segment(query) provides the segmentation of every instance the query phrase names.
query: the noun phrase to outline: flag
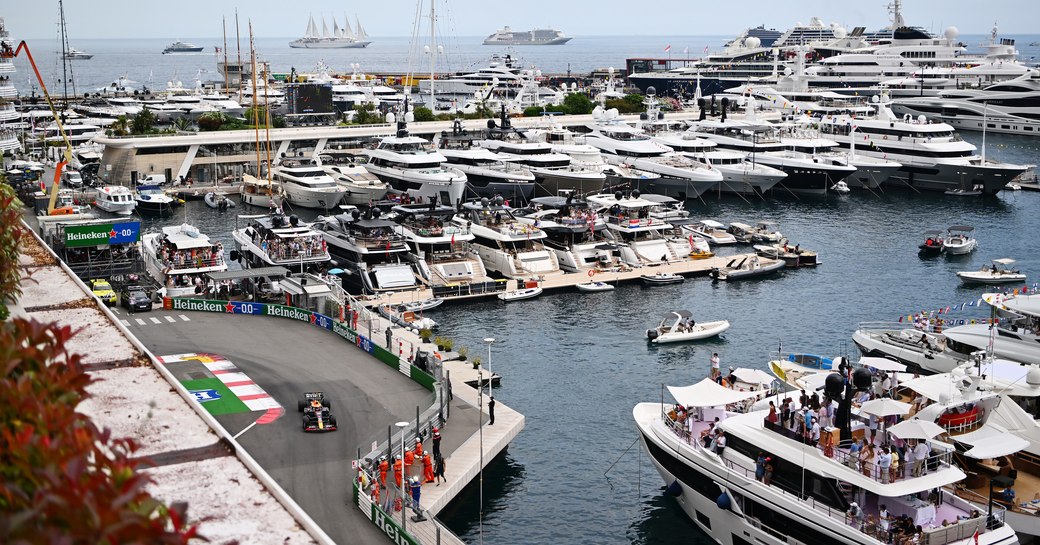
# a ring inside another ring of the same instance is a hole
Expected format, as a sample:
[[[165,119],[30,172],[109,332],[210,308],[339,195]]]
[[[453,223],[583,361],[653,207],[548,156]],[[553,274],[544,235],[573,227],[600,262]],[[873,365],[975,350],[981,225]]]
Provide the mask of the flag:
[[[949,306],[947,306],[945,311],[946,313],[950,313],[951,309],[951,307]]]
[[[902,323],[903,319],[903,316],[900,316],[898,320],[898,323]]]
[[[454,245],[455,241],[454,231],[451,236],[451,242],[450,240],[451,245]]]
[[[706,45],[703,50],[704,53],[708,53],[709,49],[709,47],[710,46]]]
[[[689,48],[687,47],[685,47],[683,51],[683,54],[688,54],[689,52]]]
[[[979,539],[979,529],[976,528],[975,533],[974,531],[973,537],[975,545],[978,545]]]
[[[671,45],[669,44],[664,48],[664,52],[669,52],[671,49]]]

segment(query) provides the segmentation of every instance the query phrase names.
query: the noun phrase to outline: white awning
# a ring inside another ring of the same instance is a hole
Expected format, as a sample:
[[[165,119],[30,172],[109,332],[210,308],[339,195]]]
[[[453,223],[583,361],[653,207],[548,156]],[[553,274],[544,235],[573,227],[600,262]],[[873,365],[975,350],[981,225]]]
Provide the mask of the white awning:
[[[859,362],[864,366],[873,368],[882,371],[887,371],[906,372],[907,366],[903,364],[886,358],[876,357],[862,357]]]
[[[706,377],[701,381],[693,385],[682,387],[668,386],[668,390],[676,401],[687,407],[717,407],[739,402],[754,397],[761,392],[755,391],[747,391],[743,392],[723,387]]]
[[[733,372],[737,379],[746,383],[768,386],[774,381],[778,379],[762,370],[746,368],[736,368]]]
[[[995,458],[1012,454],[1029,447],[1030,442],[1011,433],[999,431],[991,427],[985,426],[974,432],[957,436],[955,440],[973,446],[964,453],[970,457],[978,459]]]

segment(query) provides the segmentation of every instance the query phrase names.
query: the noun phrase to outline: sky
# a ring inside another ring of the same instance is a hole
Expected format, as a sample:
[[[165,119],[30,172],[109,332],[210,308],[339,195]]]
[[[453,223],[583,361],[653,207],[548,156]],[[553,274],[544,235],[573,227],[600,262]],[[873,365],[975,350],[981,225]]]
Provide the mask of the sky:
[[[574,36],[637,35],[688,36],[734,36],[746,28],[762,24],[781,31],[816,16],[828,23],[836,22],[848,28],[864,25],[869,31],[888,25],[887,0],[836,1],[832,0],[742,0],[734,3],[691,0],[652,3],[653,9],[643,9],[641,2],[630,0],[436,0],[440,35],[485,36],[506,24],[517,30],[549,26]],[[256,37],[299,37],[306,28],[308,15],[343,18],[345,12],[359,17],[369,36],[411,36],[417,5],[416,0],[383,0],[376,2],[346,2],[342,0],[252,0],[236,2],[219,0],[64,0],[68,32],[71,39],[116,38],[188,38],[217,37],[222,34],[221,17],[226,16],[233,22],[236,7],[244,30],[246,21],[251,19]],[[909,25],[921,26],[938,33],[950,26],[956,26],[962,34],[988,34],[996,21],[1002,34],[1040,34],[1040,11],[1032,0],[904,0],[903,15]],[[0,10],[14,39],[52,39],[58,35],[59,2],[3,0]],[[423,14],[429,13],[429,0],[423,0]]]

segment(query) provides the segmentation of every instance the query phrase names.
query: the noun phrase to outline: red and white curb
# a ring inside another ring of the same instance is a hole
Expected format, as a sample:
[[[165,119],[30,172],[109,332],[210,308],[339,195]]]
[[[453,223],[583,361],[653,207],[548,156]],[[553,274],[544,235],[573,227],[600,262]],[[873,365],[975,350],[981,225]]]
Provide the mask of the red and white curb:
[[[242,372],[230,361],[217,354],[197,353],[160,356],[158,359],[165,364],[193,361],[197,361],[201,363],[233,393],[241,401],[252,411],[282,409],[281,405],[258,385],[253,382],[246,374]],[[269,420],[272,421],[282,414],[284,410]]]

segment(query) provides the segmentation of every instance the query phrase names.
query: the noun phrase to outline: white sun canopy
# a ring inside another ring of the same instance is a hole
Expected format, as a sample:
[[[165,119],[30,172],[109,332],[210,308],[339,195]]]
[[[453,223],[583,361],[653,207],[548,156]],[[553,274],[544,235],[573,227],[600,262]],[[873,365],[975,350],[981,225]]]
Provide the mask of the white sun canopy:
[[[743,392],[723,387],[709,378],[704,379],[693,385],[682,387],[668,386],[669,391],[674,399],[681,404],[688,407],[717,407],[739,402],[752,398],[761,393],[756,391],[747,391]]]
[[[956,439],[961,442],[973,446],[964,453],[970,457],[978,459],[995,458],[1012,454],[1029,447],[1030,442],[1011,433],[999,431],[991,427],[985,426],[974,432],[957,436]]]

